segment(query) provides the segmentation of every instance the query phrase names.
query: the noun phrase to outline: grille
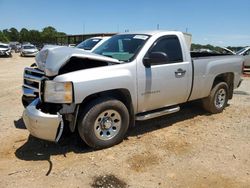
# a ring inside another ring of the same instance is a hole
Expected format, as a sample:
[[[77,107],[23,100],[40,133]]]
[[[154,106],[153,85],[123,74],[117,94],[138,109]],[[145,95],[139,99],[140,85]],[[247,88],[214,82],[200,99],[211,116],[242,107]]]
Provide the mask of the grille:
[[[27,54],[33,54],[37,52],[33,51],[35,52],[28,51],[25,51],[22,53]]]
[[[40,97],[41,82],[44,76],[44,72],[43,72],[36,68],[25,68],[24,70],[24,74],[23,91],[23,95],[27,96],[28,97],[34,97],[32,98]]]

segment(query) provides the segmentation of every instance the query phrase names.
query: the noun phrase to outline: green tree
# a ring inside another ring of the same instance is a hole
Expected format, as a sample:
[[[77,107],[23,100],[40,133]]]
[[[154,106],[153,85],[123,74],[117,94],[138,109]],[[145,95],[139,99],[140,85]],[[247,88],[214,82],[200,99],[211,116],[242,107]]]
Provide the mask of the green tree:
[[[24,42],[28,42],[30,38],[30,36],[29,32],[26,28],[22,28],[20,31],[20,35],[19,42],[23,43]]]
[[[18,41],[19,39],[19,33],[17,29],[13,27],[9,29],[9,40],[12,41]]]
[[[7,37],[8,41],[10,40],[10,33],[8,29],[5,29],[2,31],[5,37]]]
[[[41,34],[38,30],[30,30],[29,33],[29,42],[36,44],[38,44],[42,43]]]
[[[59,39],[58,38],[57,43],[58,43],[62,45],[63,44],[67,44],[67,42],[68,42],[66,37],[63,36],[66,36],[66,33],[62,32],[57,32],[57,37],[63,37]]]
[[[8,38],[6,37],[2,31],[0,31],[0,42],[7,42],[5,43],[9,42]]]
[[[53,27],[49,26],[44,28],[43,29],[41,32],[37,30],[29,30],[25,28],[22,28],[19,33],[17,29],[13,27],[9,29],[5,29],[2,31],[1,32],[0,36],[0,40],[5,42],[12,41],[18,41],[21,43],[28,42],[33,43],[39,45],[43,43],[56,44],[57,42],[57,37],[63,36],[67,35],[65,33],[61,32],[57,32],[57,30]],[[68,40],[64,39],[60,41],[63,43],[67,43],[67,41]]]
[[[50,43],[55,44],[56,42],[57,32],[55,28],[50,26],[43,28],[41,35],[42,35],[42,39],[44,43]]]

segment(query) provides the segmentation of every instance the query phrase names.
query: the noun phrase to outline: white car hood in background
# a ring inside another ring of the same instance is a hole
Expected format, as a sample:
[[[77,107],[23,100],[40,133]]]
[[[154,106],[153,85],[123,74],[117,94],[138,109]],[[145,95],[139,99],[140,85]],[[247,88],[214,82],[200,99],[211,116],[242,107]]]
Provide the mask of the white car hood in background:
[[[44,71],[47,76],[53,76],[57,75],[61,67],[65,65],[70,59],[72,57],[76,57],[84,59],[90,59],[99,61],[103,61],[113,63],[118,63],[120,62],[116,59],[96,54],[89,52],[84,51],[80,49],[67,47],[59,46],[45,46],[37,55],[35,59],[36,59],[36,63],[39,69]]]

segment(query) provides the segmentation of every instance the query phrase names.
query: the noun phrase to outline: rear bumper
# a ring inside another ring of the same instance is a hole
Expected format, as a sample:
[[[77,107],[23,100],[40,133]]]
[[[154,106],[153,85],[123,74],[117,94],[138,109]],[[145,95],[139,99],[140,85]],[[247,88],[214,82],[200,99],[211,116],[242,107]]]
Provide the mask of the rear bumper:
[[[248,64],[247,66],[245,65],[243,72],[244,70],[244,74],[248,74],[249,76],[250,72],[250,66]]]
[[[39,99],[36,99],[24,110],[23,115],[23,119],[27,129],[29,130],[30,134],[38,138],[50,141],[54,141],[57,142],[60,138],[62,134],[64,124],[63,122],[62,115],[58,114],[50,114],[44,113],[35,107],[40,103]]]

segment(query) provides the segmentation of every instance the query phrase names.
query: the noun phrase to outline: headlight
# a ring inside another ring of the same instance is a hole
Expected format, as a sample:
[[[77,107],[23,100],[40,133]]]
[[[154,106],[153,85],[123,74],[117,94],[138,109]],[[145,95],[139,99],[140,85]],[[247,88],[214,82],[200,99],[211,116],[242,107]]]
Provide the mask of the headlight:
[[[40,58],[42,63],[45,64],[48,56],[48,50],[44,50],[40,52]]]
[[[59,82],[49,81],[45,81],[44,94],[44,100],[45,102],[58,103],[72,103],[73,101],[73,84],[70,82]]]

